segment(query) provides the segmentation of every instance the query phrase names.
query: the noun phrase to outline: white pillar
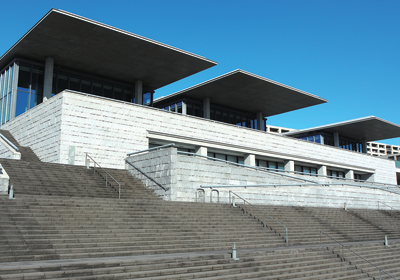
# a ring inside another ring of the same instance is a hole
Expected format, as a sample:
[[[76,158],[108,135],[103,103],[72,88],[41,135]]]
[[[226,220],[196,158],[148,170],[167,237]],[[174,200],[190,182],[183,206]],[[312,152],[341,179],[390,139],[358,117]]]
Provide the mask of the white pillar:
[[[295,170],[295,165],[293,160],[288,160],[284,162],[284,169],[285,171],[294,172]]]
[[[203,100],[203,117],[207,119],[210,119],[210,99],[209,97],[205,97]]]
[[[195,147],[195,153],[200,155],[207,156],[207,147],[200,146],[196,146],[198,147]]]
[[[317,174],[321,176],[327,176],[327,167],[323,165],[322,166],[318,166]]]
[[[182,114],[187,115],[187,105],[185,101],[183,101],[182,104]]]
[[[143,104],[143,88],[142,81],[140,80],[136,80],[135,83],[135,103],[138,104]]]
[[[44,79],[43,96],[43,102],[50,98],[51,98],[52,94],[53,81],[54,61],[55,60],[51,57],[47,57],[45,63]]]
[[[261,130],[264,131],[264,122],[263,115],[261,111],[257,112],[257,130]]]
[[[244,164],[246,165],[253,166],[257,165],[255,163],[255,155],[251,154],[245,154],[244,157]]]
[[[347,170],[345,174],[345,178],[348,179],[354,179],[354,171],[352,170]]]
[[[334,145],[335,147],[339,147],[340,146],[339,143],[339,134],[338,132],[334,132],[333,136],[334,138]]]

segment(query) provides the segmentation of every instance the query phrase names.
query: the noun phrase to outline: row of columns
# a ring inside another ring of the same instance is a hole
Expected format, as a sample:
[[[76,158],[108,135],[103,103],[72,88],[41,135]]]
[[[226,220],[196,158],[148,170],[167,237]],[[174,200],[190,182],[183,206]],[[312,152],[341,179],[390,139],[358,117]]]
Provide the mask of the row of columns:
[[[244,164],[247,165],[252,166],[256,166],[255,154],[245,154],[244,157]],[[284,163],[284,170],[290,172],[294,172],[295,170],[295,162],[292,160],[286,160]],[[207,156],[207,147],[199,146],[198,145],[195,149],[195,153],[203,156]],[[317,169],[317,174],[320,176],[327,176],[327,166],[323,165],[319,165]],[[354,171],[352,170],[347,170],[345,173],[345,178],[348,179],[354,179]]]
[[[333,134],[334,142],[334,146],[336,147],[340,147],[339,133],[338,132],[334,132]],[[363,153],[367,153],[367,141],[364,139],[361,144],[362,144],[362,151]]]
[[[44,102],[52,96],[54,65],[54,58],[52,57],[47,57],[45,62],[44,77],[43,98],[43,102]],[[140,80],[136,80],[135,83],[135,103],[139,104],[143,104],[143,82]],[[186,103],[185,105],[185,112],[186,110]]]

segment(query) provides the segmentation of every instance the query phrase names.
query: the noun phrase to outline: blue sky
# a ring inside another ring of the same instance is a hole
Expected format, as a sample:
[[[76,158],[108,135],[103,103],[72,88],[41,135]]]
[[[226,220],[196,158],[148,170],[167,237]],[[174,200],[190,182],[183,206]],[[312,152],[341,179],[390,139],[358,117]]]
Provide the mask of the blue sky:
[[[199,1],[157,0],[135,1],[42,1],[2,1],[0,14],[4,24],[0,31],[0,53],[4,53],[46,13],[52,8],[63,9],[194,53],[218,62],[217,66],[182,80],[156,91],[156,97],[169,94],[239,68],[319,96],[329,101],[328,103],[268,118],[268,124],[294,128],[305,128],[372,115],[400,124],[400,54],[400,1],[341,0],[329,1],[288,0],[283,1],[255,0],[240,1],[230,0],[203,0]],[[382,142],[400,145],[400,137]]]

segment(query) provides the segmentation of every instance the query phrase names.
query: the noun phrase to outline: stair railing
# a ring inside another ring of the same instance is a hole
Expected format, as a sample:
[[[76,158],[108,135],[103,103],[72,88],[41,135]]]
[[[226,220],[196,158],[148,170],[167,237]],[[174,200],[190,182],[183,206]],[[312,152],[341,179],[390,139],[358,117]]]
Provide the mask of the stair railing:
[[[244,203],[243,205],[245,206],[247,202],[247,204],[255,209],[259,212],[263,214],[264,216],[265,217],[269,218],[281,226],[285,228],[285,242],[288,246],[288,228],[284,225],[266,213],[260,209],[256,206],[252,204],[245,199],[241,197],[235,193],[231,191],[229,191],[229,201],[230,205],[232,200],[231,198],[232,196],[233,195],[241,199]],[[265,218],[262,222],[264,227],[266,227]],[[242,209],[245,211],[247,211],[243,209],[245,208]],[[271,228],[272,230],[272,227]]]
[[[323,234],[334,241],[340,245],[341,245],[341,260],[344,261],[345,261],[344,254],[344,250],[342,249],[346,249],[348,250],[354,254],[359,257],[366,262],[373,266],[379,270],[380,278],[381,280],[382,278],[382,272],[387,275],[393,279],[397,280],[397,279],[382,269],[375,265],[371,262],[366,259],[355,252],[348,247],[338,241],[337,240],[326,233],[322,231],[320,231],[320,247],[322,247],[321,238],[322,234]]]
[[[2,134],[0,132],[0,137],[9,145],[17,152],[19,151],[19,148],[17,147],[9,140]]]
[[[109,185],[114,188],[110,182],[109,184],[109,178],[116,182],[118,186],[118,198],[120,199],[121,188],[121,184],[105,170],[90,156],[86,152],[86,158],[85,163],[86,163],[88,168],[90,168],[90,160],[93,161],[93,172],[99,174],[99,176],[105,179],[106,186]],[[100,170],[104,172],[105,174],[104,176],[99,173],[101,172],[97,171]],[[98,166],[97,170],[96,169],[96,165]]]
[[[383,202],[378,201],[378,210],[382,210],[380,208],[380,204],[382,204],[390,208],[392,209],[390,210],[396,211],[400,211],[400,209],[397,209]]]

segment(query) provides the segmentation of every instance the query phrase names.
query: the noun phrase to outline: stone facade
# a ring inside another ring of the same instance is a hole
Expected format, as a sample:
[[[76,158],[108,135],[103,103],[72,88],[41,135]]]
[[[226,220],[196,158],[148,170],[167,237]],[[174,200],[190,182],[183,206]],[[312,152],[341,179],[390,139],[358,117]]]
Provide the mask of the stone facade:
[[[131,173],[141,179],[144,183],[166,199],[177,201],[195,201],[197,188],[208,185],[222,185],[281,184],[290,184],[294,186],[260,187],[242,187],[216,188],[219,192],[220,203],[229,203],[229,190],[255,204],[261,204],[295,206],[328,207],[340,208],[346,206],[350,208],[365,208],[376,209],[379,201],[394,205],[400,202],[400,196],[385,191],[342,185],[327,186],[310,185],[301,187],[306,181],[312,179],[321,183],[347,183],[339,180],[307,176],[300,176],[293,178],[283,175],[249,169],[202,158],[178,154],[176,148],[168,148],[127,157],[126,159],[169,190],[166,194],[151,181],[127,164],[127,168]],[[205,201],[210,202],[210,196],[213,195],[213,202],[217,201],[216,191],[211,194],[211,188],[205,188]],[[198,191],[199,201],[202,201],[202,193]],[[241,203],[241,199],[237,199],[237,203]]]
[[[68,155],[72,146],[75,152],[74,164],[84,165],[85,153],[89,153],[93,158],[103,166],[121,168],[125,167],[124,159],[127,153],[147,149],[149,144],[149,139],[161,139],[172,142],[190,143],[199,146],[211,147],[239,153],[271,157],[283,160],[289,160],[365,172],[374,173],[374,181],[396,184],[396,171],[394,162],[359,153],[291,138],[275,134],[204,119],[140,105],[122,102],[73,92],[66,90],[5,124],[3,128],[9,130],[21,145],[31,147],[41,160],[49,162],[67,163],[71,160]]]

